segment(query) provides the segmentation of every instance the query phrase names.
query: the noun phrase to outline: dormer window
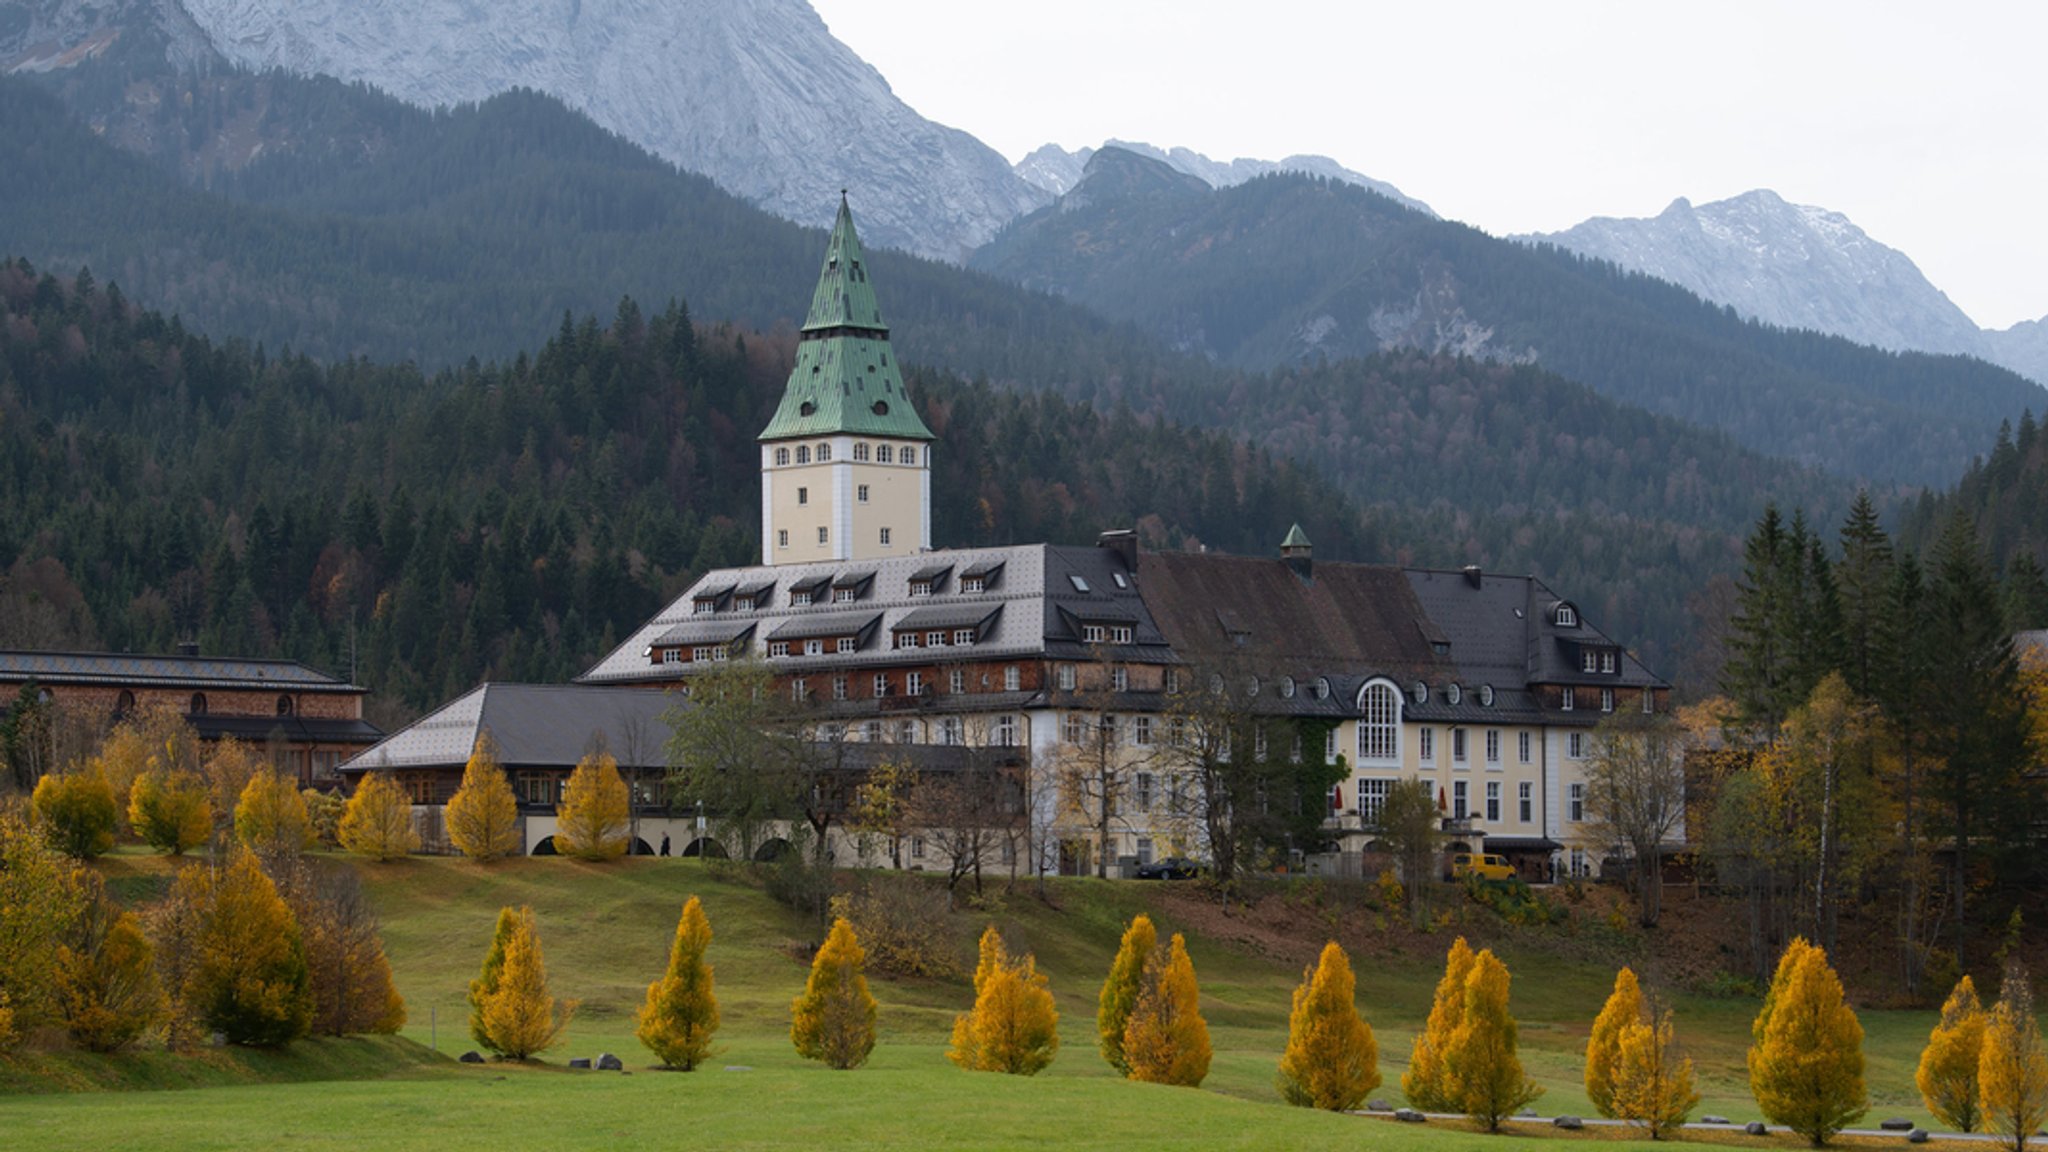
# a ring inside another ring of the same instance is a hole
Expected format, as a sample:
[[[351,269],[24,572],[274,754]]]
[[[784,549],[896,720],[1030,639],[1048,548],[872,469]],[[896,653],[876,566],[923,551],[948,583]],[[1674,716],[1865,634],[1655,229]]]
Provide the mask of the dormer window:
[[[835,603],[850,603],[855,601],[857,597],[857,589],[850,587],[842,587],[834,590],[833,599]]]
[[[791,607],[809,607],[813,601],[811,592],[807,589],[791,592]]]
[[[911,630],[910,632],[899,632],[896,636],[896,648],[901,649],[913,649],[920,646],[920,634]]]
[[[927,647],[942,647],[947,645],[947,633],[942,630],[934,630],[926,633],[925,640]]]
[[[1597,652],[1591,649],[1587,649],[1582,652],[1581,668],[1584,673],[1593,673],[1598,671],[1599,656]]]
[[[813,639],[804,641],[804,655],[809,656],[818,656],[823,654],[825,649],[825,642],[821,639]]]
[[[908,595],[912,598],[929,597],[933,590],[932,582],[928,580],[910,582]]]
[[[1100,643],[1105,641],[1106,631],[1102,625],[1088,624],[1082,627],[1082,638],[1084,643]]]
[[[858,642],[856,637],[840,637],[837,641],[837,652],[841,654],[848,654],[856,651]]]
[[[952,642],[956,645],[970,645],[976,642],[976,634],[974,629],[955,629]]]
[[[963,576],[961,583],[961,592],[966,593],[980,593],[986,590],[986,577],[979,575]]]
[[[1446,700],[1448,704],[1455,706],[1461,702],[1462,694],[1461,686],[1454,682],[1446,687]]]
[[[785,641],[773,641],[768,644],[768,655],[772,658],[788,657],[789,653],[789,643]]]
[[[1617,667],[1616,651],[1610,649],[1602,652],[1601,669],[1603,673],[1611,674],[1615,672]]]
[[[1127,625],[1120,625],[1109,628],[1111,642],[1119,644],[1129,644],[1133,642],[1134,631],[1132,627]]]
[[[662,649],[661,662],[666,665],[679,665],[682,661],[682,651],[677,648]]]
[[[1557,627],[1565,628],[1578,627],[1578,618],[1575,608],[1569,604],[1561,603],[1556,608],[1554,614],[1554,622]]]

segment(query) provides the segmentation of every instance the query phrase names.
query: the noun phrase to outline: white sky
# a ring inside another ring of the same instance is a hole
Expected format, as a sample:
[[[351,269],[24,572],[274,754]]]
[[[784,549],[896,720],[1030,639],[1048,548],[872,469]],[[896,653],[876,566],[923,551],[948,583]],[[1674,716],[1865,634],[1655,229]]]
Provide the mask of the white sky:
[[[1219,159],[1319,153],[1398,187],[1444,214],[1496,233],[1559,230],[1591,215],[1652,216],[1681,194],[1699,204],[1760,187],[1844,213],[1875,239],[1901,250],[1980,325],[2001,327],[2048,312],[2048,4],[2018,3],[1712,3],[1405,0],[1398,4],[1300,0],[1035,0],[1006,6],[972,0],[812,0],[836,36],[882,72],[900,97],[926,117],[972,133],[1013,161],[1048,140],[1072,149],[1114,137],[1193,149]]]

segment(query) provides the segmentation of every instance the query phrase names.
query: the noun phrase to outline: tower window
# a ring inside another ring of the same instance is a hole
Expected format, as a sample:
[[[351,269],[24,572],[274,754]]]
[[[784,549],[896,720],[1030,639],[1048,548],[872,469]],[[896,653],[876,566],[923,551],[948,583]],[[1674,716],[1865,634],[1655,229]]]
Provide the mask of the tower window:
[[[877,445],[876,452],[876,461],[882,463],[891,463],[893,460],[893,449],[889,444]]]
[[[915,448],[907,446],[901,449],[900,458],[901,463],[907,465],[916,463],[916,452]]]
[[[775,464],[779,466],[787,466],[790,462],[790,452],[787,447],[776,448],[775,455]]]
[[[816,449],[816,460],[819,462],[830,462],[832,458],[832,451],[829,443],[820,443]]]
[[[871,459],[871,446],[864,442],[854,444],[853,451],[853,459],[858,462],[865,462]]]
[[[879,529],[879,541],[882,546],[889,546],[892,542],[892,530],[888,527],[883,527]]]
[[[807,487],[799,487],[797,490],[797,503],[801,506],[808,505],[808,491]]]
[[[796,463],[801,464],[806,464],[810,462],[810,448],[807,446],[799,446],[796,450]]]
[[[862,504],[869,503],[870,485],[862,484],[857,486],[857,501]]]
[[[829,543],[829,529],[822,526],[818,528],[818,544],[824,545]]]
[[[778,532],[778,547],[785,548],[789,547],[789,534],[787,529],[780,529]]]

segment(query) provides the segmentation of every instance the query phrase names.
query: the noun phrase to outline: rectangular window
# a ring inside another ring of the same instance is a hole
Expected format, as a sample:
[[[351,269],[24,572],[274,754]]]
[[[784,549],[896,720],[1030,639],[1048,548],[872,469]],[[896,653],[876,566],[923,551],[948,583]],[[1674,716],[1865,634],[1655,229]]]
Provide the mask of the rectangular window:
[[[963,743],[962,734],[962,720],[958,717],[946,717],[941,720],[940,727],[940,743],[947,746],[957,746]]]
[[[770,657],[785,657],[789,655],[789,643],[785,641],[771,641],[768,647]]]
[[[883,546],[890,546],[892,543],[892,529],[888,527],[881,527],[879,530],[879,543]]]
[[[1519,821],[1524,824],[1532,823],[1533,817],[1533,784],[1529,782],[1520,782],[1518,786],[1518,809]]]
[[[1084,718],[1079,713],[1068,713],[1062,717],[1062,741],[1071,745],[1081,745],[1086,740]]]
[[[857,485],[857,502],[864,504],[869,503],[869,486],[865,484]]]
[[[1501,748],[1500,731],[1496,729],[1488,729],[1485,734],[1485,747],[1486,759],[1490,767],[1498,768],[1501,761]]]
[[[802,591],[793,591],[791,595],[791,606],[796,607],[810,606],[813,602],[813,594],[807,590]],[[787,546],[787,532],[781,532],[783,545]]]
[[[1119,667],[1112,669],[1112,689],[1117,692],[1124,692],[1128,690],[1128,673],[1126,669]]]
[[[1496,780],[1490,780],[1486,782],[1485,795],[1485,803],[1486,821],[1490,824],[1498,823],[1501,818],[1501,783]]]
[[[778,538],[778,547],[786,549],[789,545],[789,532],[785,529],[780,529],[777,534]],[[805,603],[809,603],[806,598]]]
[[[1325,735],[1324,762],[1328,764],[1334,764],[1338,756],[1338,731],[1334,726],[1327,729]]]
[[[1567,755],[1569,759],[1583,759],[1585,755],[1584,733],[1572,732],[1567,735]]]
[[[1105,638],[1105,628],[1100,625],[1088,624],[1083,626],[1083,641],[1087,643],[1102,643]]]
[[[857,589],[852,587],[836,589],[833,596],[834,601],[840,603],[850,603],[855,601],[857,596]],[[824,542],[821,536],[821,543]]]
[[[804,642],[804,655],[809,656],[818,656],[824,653],[824,641],[820,639],[809,639]]]
[[[896,637],[896,649],[913,649],[920,646],[920,635],[915,632],[899,632]]]
[[[1462,780],[1453,781],[1452,790],[1452,810],[1451,815],[1453,819],[1463,820],[1468,817],[1468,786],[1466,781]]]
[[[889,696],[890,688],[888,677],[885,673],[876,673],[873,678],[873,694],[875,698],[883,698]]]
[[[1527,764],[1531,762],[1531,734],[1526,731],[1518,733],[1518,747],[1519,759],[1522,764]]]
[[[842,654],[851,653],[857,650],[857,637],[842,637],[837,639],[836,646],[836,651]]]
[[[1568,686],[1562,689],[1561,702],[1561,710],[1566,711],[1575,711],[1575,690]]]
[[[692,662],[703,662],[712,659],[712,650],[710,646],[697,646],[692,648]]]
[[[821,526],[817,529],[818,537],[818,542],[821,546],[829,543],[829,531],[827,527]]]
[[[1021,690],[1021,670],[1015,666],[1005,667],[1003,685],[1005,691],[1013,692]]]
[[[863,740],[869,743],[880,743],[883,738],[883,731],[881,722],[877,720],[865,721],[862,728]]]
[[[1582,877],[1587,875],[1587,870],[1584,850],[1580,848],[1572,848],[1570,854],[1570,861],[1569,870],[1571,875],[1575,877]]]
[[[1138,716],[1133,719],[1132,724],[1133,743],[1140,746],[1151,746],[1153,742],[1153,719],[1148,716]]]
[[[797,502],[800,506],[804,506],[808,504],[808,491],[807,487],[799,487],[797,490]]]
[[[1646,714],[1652,714],[1655,710],[1655,701],[1654,692],[1650,689],[1646,688],[1641,691],[1641,711]]]
[[[1268,739],[1265,727],[1261,725],[1255,728],[1254,753],[1255,760],[1262,761],[1267,760],[1268,750]]]
[[[1120,731],[1118,718],[1112,715],[1104,715],[1100,721],[1100,728],[1102,740],[1105,746],[1114,747],[1120,743]]]
[[[897,739],[898,743],[907,745],[916,743],[918,734],[916,721],[905,720],[900,722],[898,726]]]
[[[941,647],[947,645],[947,632],[936,630],[925,633],[925,642],[927,647]]]
[[[834,701],[845,701],[848,697],[848,678],[844,675],[834,676],[832,683],[832,693]]]
[[[548,805],[557,802],[557,777],[549,773],[523,772],[518,775],[518,792],[520,802],[529,805]]]
[[[1154,802],[1154,776],[1147,772],[1135,773],[1133,796],[1136,810],[1150,812]]]
[[[1150,864],[1153,859],[1153,841],[1148,837],[1137,837],[1136,842],[1136,862],[1141,866]]]
[[[1615,651],[1607,650],[1602,653],[1602,672],[1611,674],[1615,672],[1617,663]]]
[[[1074,691],[1076,683],[1076,673],[1073,665],[1059,665],[1057,672],[1057,683],[1060,690],[1067,691]]]
[[[1425,767],[1433,766],[1435,761],[1434,736],[1434,729],[1429,727],[1423,727],[1418,730],[1418,756],[1420,764]]]
[[[1467,730],[1461,727],[1455,727],[1451,729],[1452,743],[1452,759],[1455,766],[1462,765],[1468,762],[1467,739]]]
[[[965,692],[965,672],[961,669],[954,669],[949,672],[948,687],[949,692],[953,694],[960,694]]]
[[[1593,673],[1598,671],[1598,654],[1589,648],[1582,652],[1582,672]]]
[[[1377,823],[1387,796],[1394,782],[1390,779],[1378,778],[1362,778],[1357,781],[1356,788],[1359,814],[1368,827]]]
[[[1609,688],[1602,688],[1601,693],[1601,711],[1611,713],[1614,709],[1614,690]]]
[[[1180,679],[1179,668],[1168,668],[1165,673],[1164,681],[1165,691],[1170,694],[1177,693],[1180,689]]]
[[[662,651],[661,657],[664,664],[680,664],[682,660],[681,650],[676,648],[669,648]]]
[[[1585,819],[1584,804],[1584,796],[1585,784],[1576,782],[1569,785],[1567,807],[1567,817],[1572,822],[1581,822]]]
[[[1129,626],[1115,626],[1110,629],[1110,642],[1121,644],[1129,644],[1133,642],[1134,629]]]
[[[797,702],[805,702],[809,696],[808,682],[805,678],[798,677],[791,680],[791,691],[792,699]]]
[[[918,696],[923,694],[923,681],[921,672],[912,671],[905,674],[905,694],[911,696]]]
[[[915,859],[923,859],[926,854],[926,842],[924,837],[913,835],[911,839],[911,856]]]
[[[994,743],[1000,747],[1014,747],[1016,743],[1017,730],[1015,717],[1010,715],[1002,715],[997,718],[995,726]]]
[[[985,590],[986,578],[981,576],[963,577],[961,583],[961,592],[966,593],[979,593]]]

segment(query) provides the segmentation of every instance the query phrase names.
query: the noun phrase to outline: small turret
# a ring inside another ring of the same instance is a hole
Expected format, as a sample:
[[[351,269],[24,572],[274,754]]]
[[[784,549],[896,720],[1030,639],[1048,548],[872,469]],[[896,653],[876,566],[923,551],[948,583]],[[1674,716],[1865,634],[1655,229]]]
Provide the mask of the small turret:
[[[1294,523],[1281,544],[1281,558],[1294,573],[1305,582],[1312,581],[1312,545],[1300,525]]]

